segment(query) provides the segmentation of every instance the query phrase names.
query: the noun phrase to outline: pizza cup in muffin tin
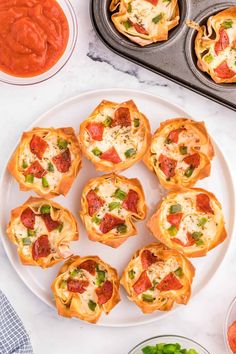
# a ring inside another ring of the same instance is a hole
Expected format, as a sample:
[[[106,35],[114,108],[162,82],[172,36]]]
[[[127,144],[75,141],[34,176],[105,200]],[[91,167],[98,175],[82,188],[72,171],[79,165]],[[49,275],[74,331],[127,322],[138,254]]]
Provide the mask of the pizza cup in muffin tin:
[[[39,195],[44,197],[51,198],[61,194],[66,195],[68,192],[81,166],[81,160],[79,144],[76,136],[72,128],[60,128],[56,129],[50,128],[34,128],[33,130],[23,133],[21,140],[15,152],[8,165],[9,171],[18,182],[21,190],[26,191],[33,190]]]
[[[121,284],[123,285],[127,292],[129,299],[142,309],[141,310],[145,313],[151,313],[158,310],[163,311],[170,311],[175,303],[182,304],[187,304],[191,295],[191,286],[193,278],[195,274],[195,269],[189,260],[175,250],[171,250],[161,244],[151,244],[144,247],[135,253],[131,260],[125,269],[121,279]]]
[[[179,14],[179,9],[178,0],[112,0],[110,7],[111,12],[117,11],[113,14],[111,18],[117,30],[134,42],[141,46],[145,46],[160,41],[164,41],[168,39],[169,31],[178,25],[180,17]]]
[[[96,256],[89,256],[85,257],[73,256],[62,266],[57,277],[56,278],[51,287],[55,298],[58,314],[65,317],[76,317],[82,320],[92,323],[96,323],[99,319],[103,312],[107,315],[120,300],[119,289],[119,278],[116,270]]]
[[[148,147],[150,140],[150,127],[147,119],[137,108],[134,102],[131,100],[120,104],[103,100],[97,107],[91,115],[81,124],[80,128],[79,139],[83,153],[88,159],[92,161],[97,170],[108,172],[123,170],[127,169],[135,163],[142,159]]]
[[[78,232],[77,223],[71,212],[60,205],[59,204],[43,198],[36,198],[30,197],[24,204],[16,208],[11,211],[11,218],[7,230],[8,236],[13,243],[17,245],[17,251],[21,261],[25,265],[39,266],[43,268],[47,268],[73,255],[69,248],[70,242],[78,239]]]
[[[88,236],[91,240],[99,242],[115,248],[118,247],[130,237],[136,235],[137,231],[133,221],[142,220],[146,217],[146,208],[144,192],[140,183],[137,179],[129,179],[125,177],[114,174],[104,175],[90,180],[87,184],[82,193],[82,198],[81,202],[82,208],[80,215],[88,234]]]
[[[199,122],[184,118],[177,118],[164,121],[154,134],[148,151],[144,158],[144,161],[149,168],[151,170],[156,174],[161,184],[167,189],[173,189],[177,187],[191,187],[200,179],[204,178],[210,175],[211,167],[211,161],[214,156],[214,149],[207,131],[203,122]]]
[[[221,205],[213,194],[203,189],[195,188],[193,189],[183,189],[178,191],[170,192],[160,203],[155,213],[148,222],[148,227],[156,238],[171,249],[175,249],[190,257],[195,257],[204,256],[212,249],[224,241],[227,235],[225,228],[224,216],[223,215]]]
[[[236,6],[234,6],[218,13],[216,15],[209,17],[206,27],[205,25],[198,27],[198,33],[195,40],[195,50],[198,60],[198,67],[204,72],[208,73],[216,83],[236,83]]]

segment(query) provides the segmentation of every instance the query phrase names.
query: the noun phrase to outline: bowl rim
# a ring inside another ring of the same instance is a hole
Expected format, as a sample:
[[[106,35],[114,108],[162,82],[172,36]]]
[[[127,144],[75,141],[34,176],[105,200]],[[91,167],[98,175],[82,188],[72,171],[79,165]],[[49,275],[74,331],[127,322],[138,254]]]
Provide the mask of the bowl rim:
[[[205,351],[205,354],[210,354],[210,352],[200,344],[194,340],[191,339],[187,337],[179,335],[175,335],[171,334],[172,335],[165,334],[164,335],[160,335],[151,337],[141,342],[131,349],[128,353],[129,354],[135,354],[135,351],[137,348],[138,350],[140,346],[146,343],[151,340],[156,339],[169,337],[173,338],[182,339],[189,341],[198,346]]]
[[[69,36],[67,45],[63,53],[57,62],[50,68],[46,71],[38,75],[28,77],[24,77],[11,75],[7,73],[0,69],[0,82],[14,86],[30,86],[38,84],[44,82],[53,77],[64,68],[65,65],[67,64],[73,53],[77,42],[78,34],[78,22],[76,12],[70,0],[55,0],[61,6],[61,1],[66,6],[70,15],[70,19],[65,15],[67,19],[68,23],[71,23],[71,29],[69,32]],[[58,68],[54,69],[60,60],[62,61]],[[69,41],[71,35],[71,39],[70,48],[68,50]],[[1,72],[5,76],[1,78]],[[68,52],[66,52],[67,48]]]

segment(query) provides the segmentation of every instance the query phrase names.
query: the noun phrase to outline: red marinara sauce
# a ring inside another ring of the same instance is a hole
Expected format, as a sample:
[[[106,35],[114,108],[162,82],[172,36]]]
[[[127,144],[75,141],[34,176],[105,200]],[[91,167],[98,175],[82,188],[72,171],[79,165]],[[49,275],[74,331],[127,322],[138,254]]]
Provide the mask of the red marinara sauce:
[[[234,321],[230,326],[228,329],[228,334],[227,332],[228,338],[228,342],[231,349],[233,353],[236,353],[236,321]]]
[[[67,46],[69,34],[69,27],[67,19],[61,7],[56,0],[0,0],[0,70],[11,75],[21,77],[32,77],[43,73],[50,69],[60,58],[63,54]]]

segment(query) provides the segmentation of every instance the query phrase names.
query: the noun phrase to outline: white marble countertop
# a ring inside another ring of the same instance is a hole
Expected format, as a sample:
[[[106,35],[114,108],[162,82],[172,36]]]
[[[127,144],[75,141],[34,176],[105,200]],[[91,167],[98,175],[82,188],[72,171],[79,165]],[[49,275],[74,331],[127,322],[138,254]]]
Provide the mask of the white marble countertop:
[[[54,105],[70,97],[85,91],[98,88],[121,87],[144,90],[168,98],[171,102],[179,104],[192,115],[205,121],[210,132],[219,144],[229,161],[234,174],[236,163],[236,113],[225,108],[125,60],[110,52],[98,39],[92,29],[89,17],[89,0],[72,0],[77,12],[79,24],[79,39],[73,57],[61,72],[47,82],[31,87],[17,87],[0,84],[0,149],[1,153],[0,166],[2,170],[9,154],[22,131],[42,113]],[[46,306],[30,292],[14,272],[0,243],[0,286],[14,306],[25,325],[31,337],[34,350],[36,354],[58,354],[62,353],[75,354],[127,354],[130,349],[139,342],[149,337],[161,334],[177,334],[189,337],[199,342],[209,350],[211,354],[226,354],[226,350],[223,340],[223,325],[227,309],[231,300],[236,294],[236,260],[235,256],[236,240],[231,245],[231,250],[218,273],[205,289],[186,306],[158,322],[143,326],[131,328],[104,328],[88,325],[78,321],[72,321],[58,317],[55,311]],[[1,201],[1,207],[4,207],[4,201]]]

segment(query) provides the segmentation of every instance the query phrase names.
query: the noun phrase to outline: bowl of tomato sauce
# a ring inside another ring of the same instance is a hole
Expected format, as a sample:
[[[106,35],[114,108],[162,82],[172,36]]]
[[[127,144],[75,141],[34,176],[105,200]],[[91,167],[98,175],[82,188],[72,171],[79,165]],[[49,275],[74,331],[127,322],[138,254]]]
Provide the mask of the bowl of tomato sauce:
[[[236,296],[232,301],[227,312],[226,318],[224,326],[224,335],[225,343],[227,347],[228,351],[229,354],[236,353]]]
[[[72,5],[69,0],[0,0],[0,81],[11,84],[18,85],[26,85],[35,84],[46,80],[53,76],[61,70],[68,61],[72,54],[76,43],[78,29],[76,15]]]

